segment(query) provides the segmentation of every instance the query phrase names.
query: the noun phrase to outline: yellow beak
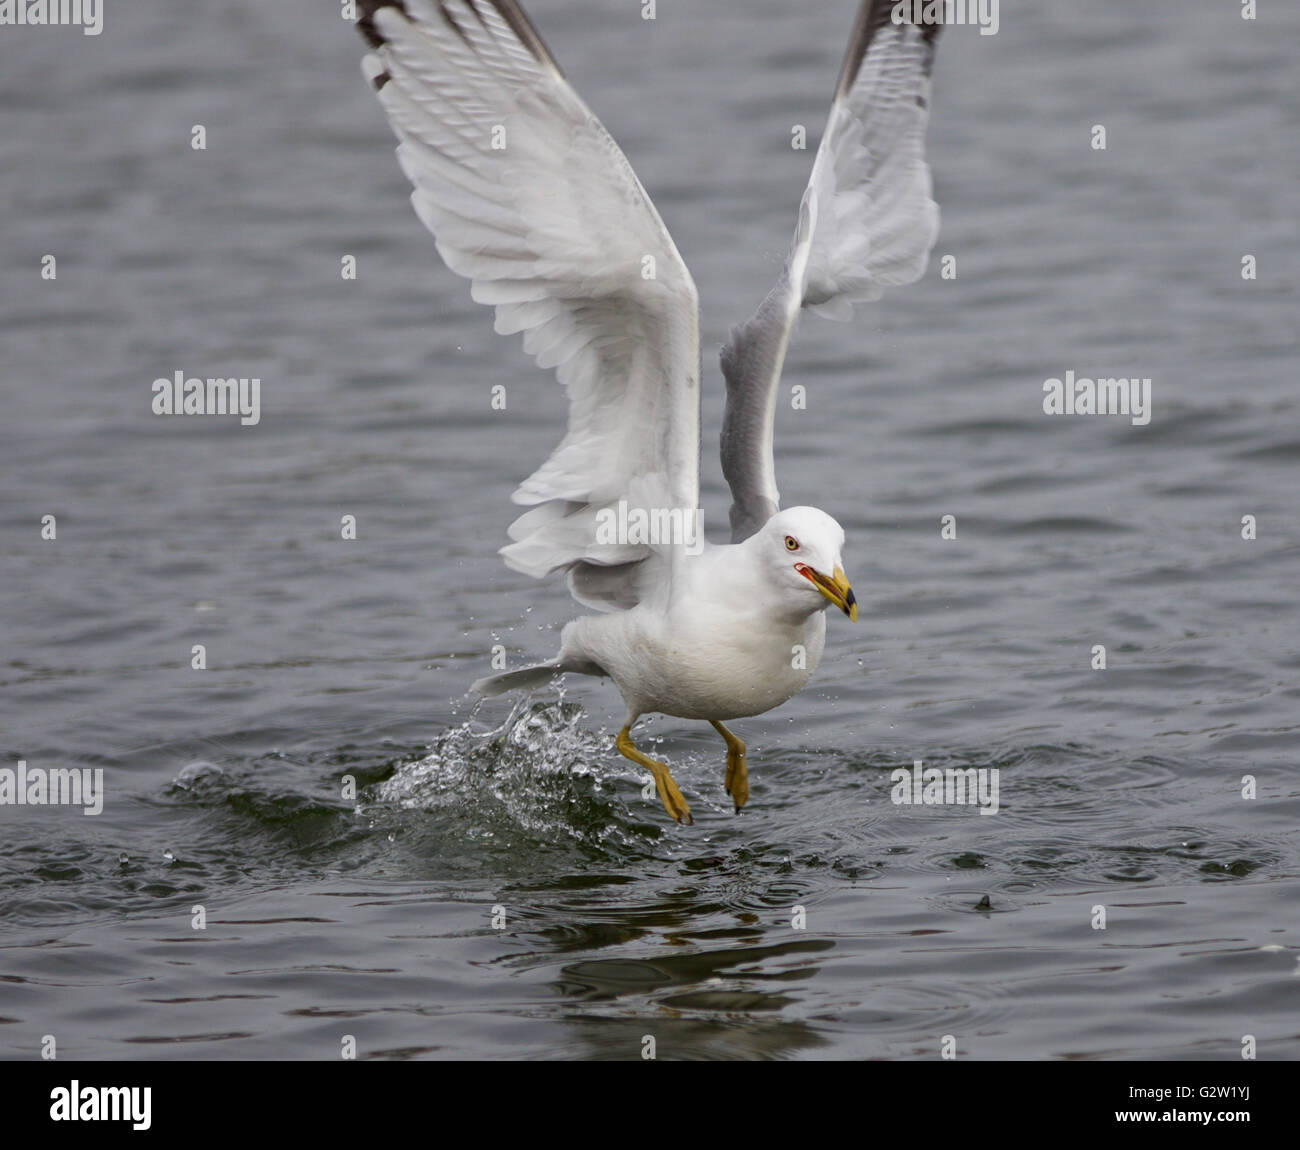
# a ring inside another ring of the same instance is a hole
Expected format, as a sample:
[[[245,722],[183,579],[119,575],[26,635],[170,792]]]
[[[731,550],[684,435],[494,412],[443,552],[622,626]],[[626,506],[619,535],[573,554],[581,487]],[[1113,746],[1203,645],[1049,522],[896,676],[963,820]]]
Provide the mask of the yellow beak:
[[[832,603],[841,609],[852,622],[858,622],[857,601],[847,578],[841,568],[836,567],[833,576],[829,578],[805,564],[795,564],[796,570],[811,582]]]

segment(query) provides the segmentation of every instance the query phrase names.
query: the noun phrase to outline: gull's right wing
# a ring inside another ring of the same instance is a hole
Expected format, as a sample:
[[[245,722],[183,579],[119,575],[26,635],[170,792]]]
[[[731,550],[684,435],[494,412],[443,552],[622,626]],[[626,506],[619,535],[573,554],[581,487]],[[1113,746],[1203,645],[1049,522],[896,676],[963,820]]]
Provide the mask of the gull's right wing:
[[[576,595],[586,567],[594,568],[586,601],[605,610],[635,601],[636,564],[652,551],[646,544],[600,541],[597,515],[619,505],[677,508],[693,513],[698,506],[699,402],[698,302],[695,286],[661,219],[618,146],[568,83],[516,0],[360,0],[359,28],[373,49],[364,66],[400,143],[397,158],[414,186],[413,203],[449,269],[472,280],[472,298],[495,307],[498,333],[524,333],[524,347],[543,368],[554,368],[569,398],[568,433],[546,462],[518,487],[513,501],[534,506],[509,529],[513,543],[501,550],[509,566],[534,576],[569,567]]]
[[[723,471],[732,492],[732,542],[739,542],[759,529],[780,506],[773,465],[773,426],[777,394],[788,341],[803,307],[835,319],[850,319],[854,303],[879,299],[883,288],[913,282],[922,275],[938,231],[938,209],[931,197],[931,178],[924,151],[932,64],[939,24],[893,23],[891,0],[863,0],[838,82],[827,125],[801,205],[794,241],[778,281],[749,320],[733,328],[720,360],[728,388],[721,443]]]

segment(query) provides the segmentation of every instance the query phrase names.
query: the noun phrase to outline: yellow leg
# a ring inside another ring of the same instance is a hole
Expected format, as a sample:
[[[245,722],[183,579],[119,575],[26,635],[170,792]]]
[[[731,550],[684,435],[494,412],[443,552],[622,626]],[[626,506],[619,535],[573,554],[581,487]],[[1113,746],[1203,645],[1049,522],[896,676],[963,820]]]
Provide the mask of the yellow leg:
[[[649,770],[654,778],[659,795],[668,814],[678,822],[693,825],[689,807],[665,764],[650,758],[637,749],[631,742],[629,723],[621,730],[616,738],[617,749],[625,757]]]
[[[732,797],[737,814],[748,800],[749,792],[746,761],[746,745],[720,722],[710,721],[712,725],[725,740],[728,747],[727,769],[725,779],[725,791]]]

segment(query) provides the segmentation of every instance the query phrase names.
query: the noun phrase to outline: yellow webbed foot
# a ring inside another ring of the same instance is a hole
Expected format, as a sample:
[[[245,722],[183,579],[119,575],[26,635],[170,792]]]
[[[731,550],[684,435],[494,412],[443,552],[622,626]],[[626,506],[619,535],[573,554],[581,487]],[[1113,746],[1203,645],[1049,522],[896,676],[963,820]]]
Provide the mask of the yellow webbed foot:
[[[694,825],[690,809],[666,764],[650,758],[637,749],[630,740],[630,724],[624,726],[616,738],[616,747],[622,755],[648,769],[654,778],[659,796],[668,814],[677,821],[686,825]]]
[[[737,737],[719,722],[711,721],[711,724],[726,741],[728,747],[727,768],[724,782],[726,791],[732,798],[736,813],[739,813],[748,800],[749,790],[746,760],[746,748],[744,742]]]

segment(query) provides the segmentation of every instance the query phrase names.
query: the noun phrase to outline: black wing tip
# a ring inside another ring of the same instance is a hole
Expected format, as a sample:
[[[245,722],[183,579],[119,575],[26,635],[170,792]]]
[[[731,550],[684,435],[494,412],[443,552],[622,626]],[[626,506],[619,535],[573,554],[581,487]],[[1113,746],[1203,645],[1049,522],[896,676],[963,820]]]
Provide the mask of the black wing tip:
[[[463,5],[486,27],[481,8],[490,6],[535,59],[560,74],[560,70],[548,48],[516,0],[462,0]],[[396,8],[407,20],[411,18],[404,0],[358,0],[360,13],[356,23],[358,30],[373,50],[384,46],[386,40],[375,25],[375,16],[381,8]],[[451,29],[468,43],[469,37],[452,11],[452,4],[445,0],[435,0],[440,14]],[[376,78],[375,88],[382,87],[387,80],[387,76]]]
[[[387,42],[375,26],[374,21],[377,12],[382,8],[388,7],[397,9],[401,14],[409,19],[409,13],[405,6],[404,0],[359,0],[360,14],[356,23],[358,30],[372,48],[378,49]],[[377,77],[375,87],[383,87]]]
[[[377,49],[388,43],[375,25],[375,17],[380,9],[387,7],[396,9],[409,21],[411,17],[404,0],[360,0],[360,15],[357,21],[357,28],[371,47]],[[470,43],[469,37],[451,10],[446,0],[434,0],[440,14],[448,27],[464,41]],[[482,23],[482,16],[473,0],[467,0],[467,5]],[[382,87],[380,80],[385,78],[377,78],[376,87]]]
[[[871,45],[882,28],[895,24],[908,25],[919,29],[922,41],[931,49],[930,58],[925,61],[925,72],[929,73],[935,42],[943,25],[943,13],[945,6],[942,1],[932,7],[930,0],[907,0],[901,5],[895,0],[863,0],[854,27],[847,52],[836,87],[835,98],[839,99],[852,88]],[[902,20],[894,21],[894,10],[899,10]]]

